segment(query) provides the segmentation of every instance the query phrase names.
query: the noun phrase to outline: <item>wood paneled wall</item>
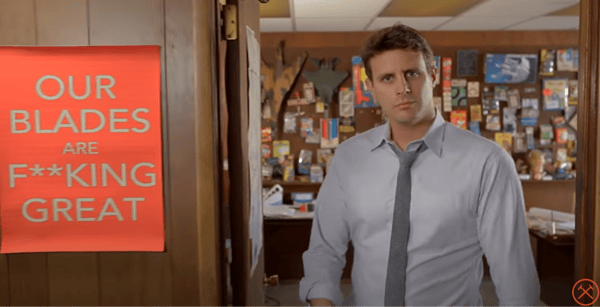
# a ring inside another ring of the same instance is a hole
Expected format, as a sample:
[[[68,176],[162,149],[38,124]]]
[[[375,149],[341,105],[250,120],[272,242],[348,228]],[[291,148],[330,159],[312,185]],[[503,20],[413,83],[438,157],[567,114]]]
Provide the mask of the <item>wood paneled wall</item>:
[[[461,49],[475,49],[479,50],[478,65],[478,76],[464,78],[470,81],[481,81],[480,88],[491,85],[483,83],[483,62],[486,53],[532,53],[539,54],[540,49],[545,48],[553,49],[578,47],[579,31],[440,31],[438,32],[422,32],[432,48],[435,55],[453,58],[452,78],[458,78],[456,72],[456,52]],[[268,63],[274,62],[276,49],[281,40],[285,41],[284,55],[286,63],[290,63],[305,51],[312,57],[323,59],[337,57],[341,60],[335,70],[351,72],[351,57],[359,54],[363,44],[371,32],[321,32],[317,33],[262,33],[261,38],[262,58]],[[526,207],[541,207],[573,213],[575,186],[574,181],[566,182],[524,182],[523,186]],[[282,133],[280,124],[276,139],[290,139],[291,153],[297,157],[301,148],[316,150],[320,145],[307,144],[299,137],[299,133],[291,134]],[[365,124],[373,126],[380,117],[369,113],[370,109],[358,109],[355,117],[357,132],[365,131]],[[538,76],[536,84],[518,85],[508,85],[512,88],[521,88],[521,97],[536,97],[541,100],[541,76]],[[558,111],[549,112],[541,111],[539,123],[549,123],[550,117],[562,114]],[[537,92],[534,96],[523,94],[523,87],[537,87]],[[300,76],[291,93],[302,90],[301,85],[307,81]],[[306,112],[307,116],[314,114],[314,105],[300,107],[300,111]],[[576,78],[578,74],[567,72],[557,72],[562,77]],[[336,99],[329,112],[334,117],[338,115]],[[303,70],[317,70],[313,64],[307,61]],[[442,96],[441,84],[434,89],[434,96]],[[340,133],[340,142],[355,134]],[[486,137],[492,138],[494,133],[485,131],[482,122],[482,131]],[[341,86],[352,87],[351,76]],[[469,104],[480,103],[479,99],[469,98]],[[444,117],[449,121],[449,113],[443,112]],[[288,111],[295,111],[297,107],[288,107]],[[452,109],[468,109],[463,106]],[[315,161],[316,152],[313,152],[313,161]],[[315,128],[318,128],[318,123],[315,119]]]
[[[217,175],[213,172],[216,168],[216,135],[218,131],[213,120],[214,93],[213,66],[216,20],[215,1],[166,0],[0,0],[0,45],[51,45],[56,46],[79,45],[159,45],[161,49],[161,91],[163,127],[163,155],[166,251],[161,253],[124,252],[116,253],[39,253],[0,255],[0,305],[221,305],[221,254],[219,249]]]

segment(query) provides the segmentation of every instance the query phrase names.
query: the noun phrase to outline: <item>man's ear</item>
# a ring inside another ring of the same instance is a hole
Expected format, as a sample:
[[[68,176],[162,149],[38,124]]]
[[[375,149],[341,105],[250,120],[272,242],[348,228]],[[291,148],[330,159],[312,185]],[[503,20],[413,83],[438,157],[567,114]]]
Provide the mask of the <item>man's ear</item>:
[[[372,93],[374,92],[373,89],[373,84],[371,80],[371,78],[367,78],[365,81],[366,87],[367,85],[367,90]]]
[[[373,85],[373,83],[370,78],[366,78],[368,79],[365,79],[365,84],[367,88],[367,89],[371,94],[374,99],[377,100]]]

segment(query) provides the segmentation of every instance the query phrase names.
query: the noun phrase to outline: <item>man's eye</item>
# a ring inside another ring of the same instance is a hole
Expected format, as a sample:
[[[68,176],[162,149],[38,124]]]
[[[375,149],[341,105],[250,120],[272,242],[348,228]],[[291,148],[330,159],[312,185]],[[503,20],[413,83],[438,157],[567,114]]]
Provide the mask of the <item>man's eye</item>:
[[[381,79],[384,81],[391,81],[392,80],[392,76],[386,76]]]
[[[419,76],[419,73],[418,72],[410,71],[411,72],[407,72],[407,76],[411,77],[415,77]]]

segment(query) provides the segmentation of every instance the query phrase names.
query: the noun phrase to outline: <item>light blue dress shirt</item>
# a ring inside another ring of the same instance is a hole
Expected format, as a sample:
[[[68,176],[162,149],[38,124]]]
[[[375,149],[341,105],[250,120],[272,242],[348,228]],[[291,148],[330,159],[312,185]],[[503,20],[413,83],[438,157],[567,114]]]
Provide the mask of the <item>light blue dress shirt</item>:
[[[417,157],[411,169],[412,184],[405,301],[407,305],[482,305],[480,287],[483,275],[482,255],[486,256],[500,305],[537,305],[540,289],[527,229],[522,188],[512,157],[497,144],[468,131],[454,127],[437,114],[434,122],[424,137],[409,144],[405,150],[416,150],[422,140],[428,148]],[[330,168],[317,197],[309,249],[303,255],[305,277],[300,281],[300,299],[307,301],[314,298],[328,298],[337,306],[343,303],[340,283],[348,242],[352,241],[354,248],[354,259],[352,271],[353,305],[383,305],[399,160],[390,146],[390,127],[387,123],[346,140],[337,149]]]

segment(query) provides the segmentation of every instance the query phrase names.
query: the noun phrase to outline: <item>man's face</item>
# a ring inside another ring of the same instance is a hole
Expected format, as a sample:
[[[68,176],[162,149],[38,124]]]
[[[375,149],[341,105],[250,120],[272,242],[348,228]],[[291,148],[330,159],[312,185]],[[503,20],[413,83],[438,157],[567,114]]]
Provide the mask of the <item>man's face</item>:
[[[404,49],[388,50],[375,56],[370,59],[372,79],[367,79],[366,84],[369,91],[373,94],[391,123],[393,122],[402,126],[414,126],[431,119],[436,115],[432,97],[433,82],[435,81],[435,66],[428,74],[422,52]]]

